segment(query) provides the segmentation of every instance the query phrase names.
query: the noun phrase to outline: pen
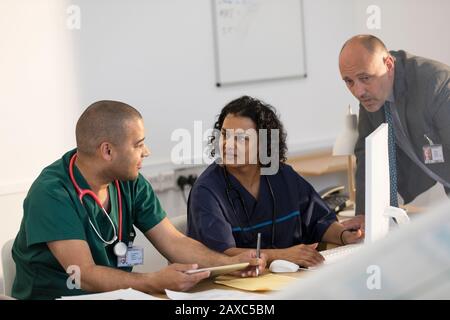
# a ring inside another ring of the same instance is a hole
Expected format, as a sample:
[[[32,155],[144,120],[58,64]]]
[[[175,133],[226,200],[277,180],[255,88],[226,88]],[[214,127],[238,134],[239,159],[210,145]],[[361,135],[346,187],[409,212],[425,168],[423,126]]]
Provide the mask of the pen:
[[[261,233],[258,233],[257,235],[257,239],[256,256],[258,260],[260,258],[260,254],[261,238]],[[256,273],[258,277],[259,275],[259,267],[257,265]]]

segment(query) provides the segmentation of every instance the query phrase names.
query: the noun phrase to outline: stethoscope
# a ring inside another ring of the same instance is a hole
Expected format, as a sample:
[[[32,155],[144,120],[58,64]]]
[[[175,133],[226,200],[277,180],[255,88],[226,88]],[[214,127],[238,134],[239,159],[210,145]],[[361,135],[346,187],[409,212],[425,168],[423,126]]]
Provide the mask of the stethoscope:
[[[247,221],[248,226],[250,227],[250,218],[246,207],[242,197],[240,193],[237,189],[233,187],[229,178],[227,170],[224,165],[223,169],[226,185],[226,192],[227,198],[230,203],[236,219],[238,223],[241,230],[244,231],[244,228],[240,225],[240,220],[233,202],[230,196],[230,191],[233,191],[237,193],[241,207],[243,208]],[[275,209],[276,207],[275,198],[272,187],[267,176],[264,177],[268,185],[270,192],[272,200],[272,215],[271,238],[271,248],[276,248],[275,243],[276,219],[276,213]],[[255,236],[256,238],[256,233]]]
[[[115,184],[117,192],[118,197],[119,211],[119,234],[117,237],[117,231],[115,226],[109,215],[96,195],[93,191],[86,189],[81,189],[77,183],[74,176],[73,171],[73,167],[77,156],[76,152],[72,157],[70,161],[69,168],[69,172],[70,178],[77,192],[80,201],[83,206],[83,197],[88,194],[97,204],[102,210],[108,219],[112,227],[113,231],[113,235],[112,239],[108,241],[104,239],[95,227],[89,216],[88,218],[91,226],[97,235],[104,244],[110,245],[114,243],[118,238],[119,240],[115,245],[113,249],[115,256],[122,257],[126,255],[128,247],[122,240],[122,205],[120,189],[119,185],[118,180],[115,180]]]

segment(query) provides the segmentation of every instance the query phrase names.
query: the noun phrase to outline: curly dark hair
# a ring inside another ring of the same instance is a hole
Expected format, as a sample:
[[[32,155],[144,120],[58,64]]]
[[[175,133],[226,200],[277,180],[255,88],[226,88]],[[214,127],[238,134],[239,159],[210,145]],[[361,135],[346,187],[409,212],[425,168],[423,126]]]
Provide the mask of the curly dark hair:
[[[251,119],[255,123],[257,132],[260,129],[267,129],[267,156],[271,157],[272,153],[271,146],[271,129],[279,129],[279,162],[285,162],[286,160],[287,149],[286,140],[287,134],[278,116],[274,107],[258,99],[248,96],[243,96],[228,103],[221,111],[213,127],[216,135],[211,136],[209,141],[210,151],[210,156],[215,158],[216,152],[216,140],[222,128],[224,120],[227,115],[231,114],[237,116],[246,117]],[[263,166],[270,166],[268,164]]]

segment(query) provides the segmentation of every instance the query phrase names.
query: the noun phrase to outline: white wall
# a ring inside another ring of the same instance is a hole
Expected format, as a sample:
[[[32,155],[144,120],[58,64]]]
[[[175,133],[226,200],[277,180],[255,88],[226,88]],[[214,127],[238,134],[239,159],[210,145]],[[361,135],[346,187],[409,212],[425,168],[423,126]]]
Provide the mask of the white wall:
[[[350,103],[356,108],[357,103],[346,90],[339,77],[337,63],[338,54],[343,41],[357,32],[368,32],[365,28],[365,6],[374,2],[355,0],[304,0],[306,54],[308,75],[306,79],[264,83],[222,88],[215,88],[214,59],[210,0],[136,0],[130,1],[108,0],[1,0],[0,5],[0,109],[0,207],[0,245],[17,233],[21,217],[21,203],[29,185],[45,165],[49,164],[75,145],[74,134],[75,123],[84,108],[97,99],[119,99],[137,107],[143,114],[146,125],[148,142],[154,154],[144,164],[148,166],[169,161],[171,147],[176,143],[170,141],[170,133],[177,128],[193,129],[193,120],[202,120],[208,128],[222,107],[233,98],[246,94],[262,98],[276,107],[288,131],[290,150],[298,151],[331,145],[338,131],[346,106]],[[391,48],[403,48],[449,63],[450,45],[443,33],[450,28],[445,12],[449,12],[449,3],[444,0],[424,1],[377,1],[382,4],[384,20],[380,34]],[[179,193],[173,192],[161,196],[162,203],[170,214],[176,215],[184,209]],[[79,5],[81,12],[81,30],[66,29],[67,8],[69,4]]]
[[[446,0],[390,0],[359,0],[355,2],[355,25],[357,33],[371,33],[381,38],[385,43],[389,50],[397,50],[401,49],[416,55],[422,56],[440,61],[450,65],[450,44],[448,31],[450,30],[450,21],[448,17],[450,10],[450,1]],[[381,28],[378,30],[368,30],[366,26],[366,8],[370,5],[377,5],[381,10]]]
[[[65,27],[66,17],[65,11],[67,6],[64,1],[47,1],[1,0],[0,5],[0,146],[1,153],[0,166],[0,247],[9,239],[15,237],[22,217],[22,201],[30,184],[44,166],[54,161],[57,156],[74,145],[74,125],[79,107],[73,51],[73,44],[70,38],[70,34]]]
[[[74,124],[79,106],[73,51],[73,44],[69,32],[65,27],[65,14],[66,6],[63,1],[47,1],[1,0],[0,5],[0,112],[0,145],[2,152],[0,171],[0,193],[23,190],[37,175],[43,166],[55,160],[55,156],[74,145]]]
[[[342,41],[352,33],[351,2],[344,4],[333,1],[305,1],[306,45],[309,77],[304,80],[295,80],[222,88],[215,87],[211,0],[185,1],[181,0],[145,1],[134,1],[137,5],[130,5],[129,1],[81,1],[74,1],[81,5],[83,19],[81,31],[76,35],[80,66],[81,97],[82,107],[95,100],[107,97],[127,101],[141,109],[145,119],[148,139],[154,155],[146,163],[168,162],[173,142],[169,139],[173,130],[179,128],[193,129],[193,120],[202,120],[206,129],[210,127],[221,108],[232,99],[243,94],[258,96],[277,107],[290,134],[290,144],[302,146],[316,143],[329,145],[337,131],[334,120],[348,100],[337,75],[337,54]],[[335,25],[331,31],[327,23]],[[310,121],[319,117],[321,121]],[[331,116],[322,117],[325,112]],[[323,94],[332,91],[333,95]]]

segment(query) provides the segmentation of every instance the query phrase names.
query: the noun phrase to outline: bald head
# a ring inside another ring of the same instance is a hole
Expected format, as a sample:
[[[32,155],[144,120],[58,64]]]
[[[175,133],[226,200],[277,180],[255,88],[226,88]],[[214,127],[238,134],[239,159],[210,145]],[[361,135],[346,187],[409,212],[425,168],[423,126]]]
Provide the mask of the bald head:
[[[83,112],[78,121],[76,127],[76,139],[78,152],[85,155],[90,156],[94,155],[98,147],[104,142],[109,142],[118,145],[122,144],[125,140],[127,136],[128,125],[134,121],[142,118],[141,114],[134,108],[122,102],[116,101],[103,100],[93,103]]]
[[[370,112],[376,112],[382,107],[389,96],[393,92],[394,74],[394,59],[389,53],[386,47],[382,41],[376,37],[371,35],[357,35],[345,42],[339,56],[339,67],[342,78],[351,92],[360,102],[363,107]]]
[[[350,48],[354,48],[356,46],[362,47],[366,49],[369,54],[373,54],[381,52],[382,53],[388,53],[388,51],[384,43],[378,38],[372,35],[358,35],[351,38],[345,42],[341,50],[341,55],[348,45]]]

